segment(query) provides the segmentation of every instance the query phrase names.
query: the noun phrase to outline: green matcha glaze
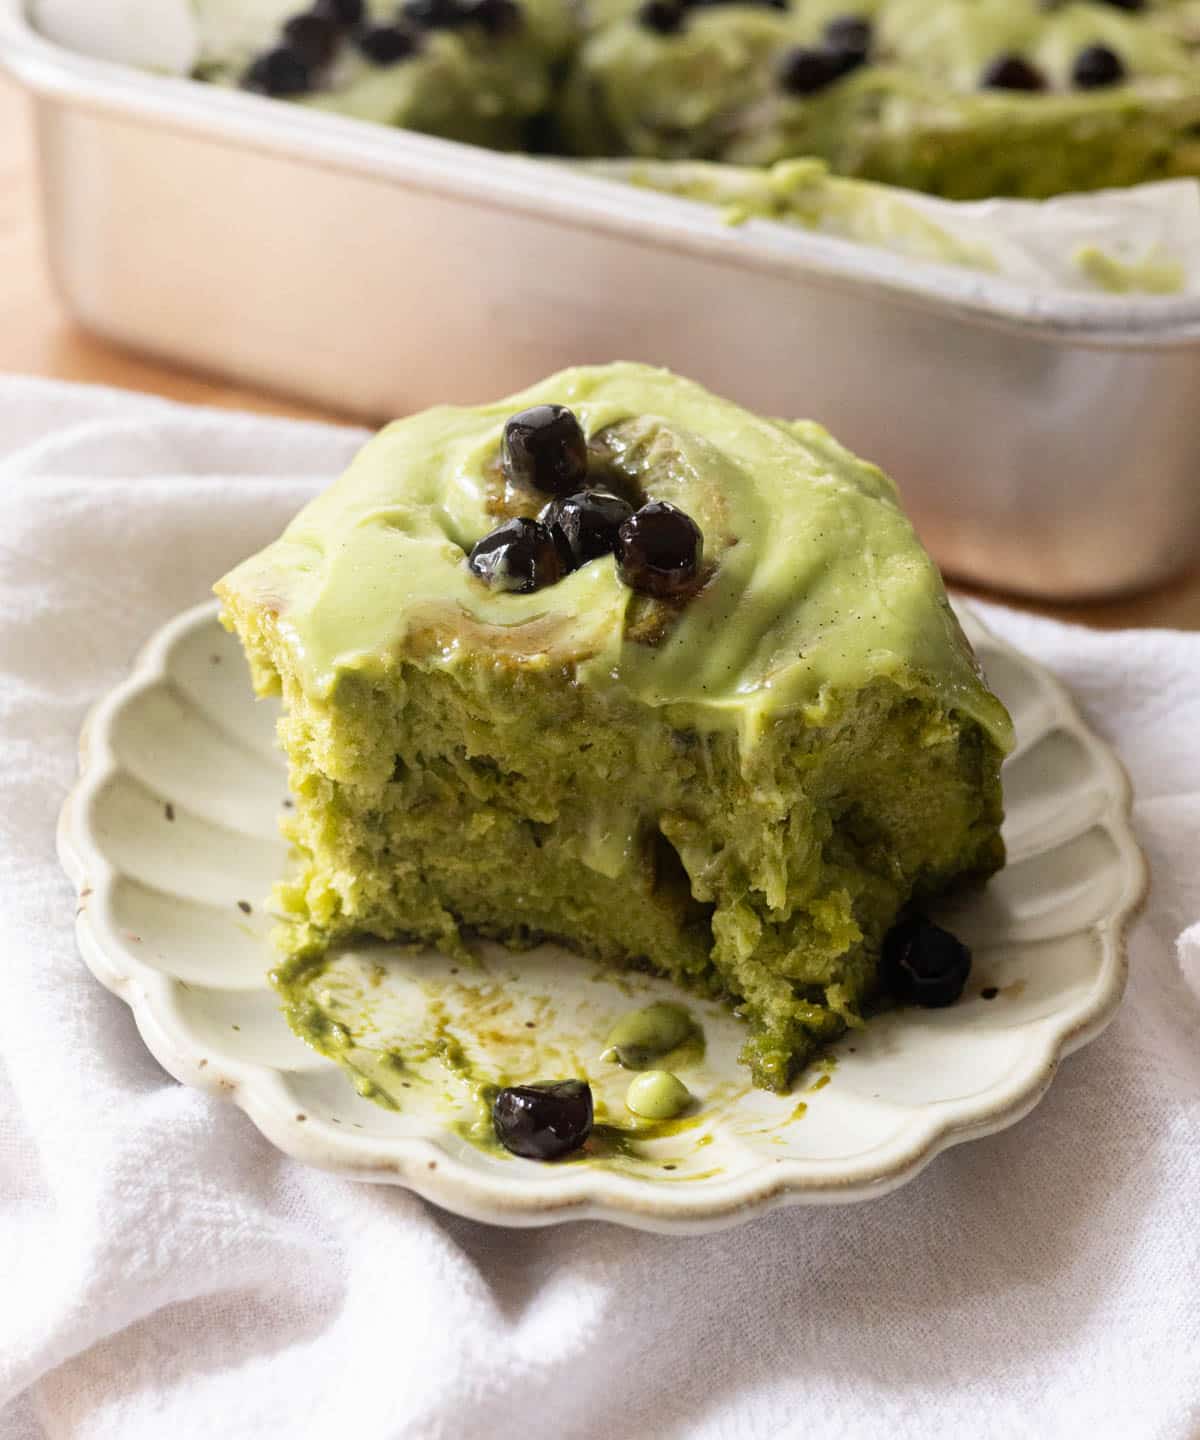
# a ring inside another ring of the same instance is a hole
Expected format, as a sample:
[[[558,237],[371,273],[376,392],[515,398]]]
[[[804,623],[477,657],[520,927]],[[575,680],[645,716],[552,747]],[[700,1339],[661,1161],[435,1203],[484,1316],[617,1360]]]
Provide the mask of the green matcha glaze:
[[[691,1104],[692,1097],[686,1086],[672,1073],[662,1070],[650,1070],[637,1075],[629,1085],[626,1098],[626,1106],[634,1114],[650,1120],[670,1120],[684,1113]]]
[[[814,726],[828,719],[838,697],[882,679],[976,721],[1002,751],[1011,745],[1011,721],[983,683],[947,602],[938,571],[918,544],[890,482],[878,469],[856,459],[817,424],[763,419],[663,370],[620,364],[563,372],[505,401],[472,409],[440,407],[392,425],[366,446],[342,480],[305,508],[278,542],[238,567],[218,589],[271,611],[310,701],[330,696],[350,674],[384,675],[402,658],[430,669],[453,670],[483,652],[503,666],[565,666],[586,686],[661,708],[677,726],[734,731],[745,750],[779,717],[799,712]],[[594,561],[548,589],[526,595],[492,592],[468,571],[464,552],[496,523],[496,459],[505,418],[528,405],[553,400],[572,406],[590,437],[603,436],[616,469],[627,482],[685,509],[702,528],[713,574],[681,611],[651,616],[652,644],[636,638],[640,603],[617,578],[612,558]]]
[[[585,172],[719,207],[727,224],[738,225],[752,218],[770,219],[888,249],[917,258],[986,271],[998,270],[996,258],[986,246],[963,242],[920,211],[904,194],[892,187],[834,176],[822,160],[797,158],[762,168],[696,161],[578,161]]]
[[[660,1002],[626,1014],[617,1021],[608,1034],[602,1059],[613,1059],[624,1068],[639,1070],[697,1036],[698,1030],[688,1011],[682,1005]]]
[[[884,248],[922,260],[993,272],[1000,269],[994,252],[985,245],[960,239],[919,209],[904,193],[890,186],[834,176],[820,159],[783,160],[764,168],[698,161],[576,161],[584,172],[718,207],[726,224],[737,225],[753,218],[767,219]],[[1183,265],[1158,252],[1136,261],[1126,261],[1093,245],[1083,245],[1072,254],[1071,262],[1093,286],[1111,293],[1173,294],[1183,292],[1187,279]]]
[[[1135,262],[1124,262],[1094,246],[1081,246],[1071,258],[1081,271],[1100,288],[1115,294],[1137,293],[1170,294],[1178,293],[1184,288],[1185,274],[1181,263],[1164,258],[1150,258]]]

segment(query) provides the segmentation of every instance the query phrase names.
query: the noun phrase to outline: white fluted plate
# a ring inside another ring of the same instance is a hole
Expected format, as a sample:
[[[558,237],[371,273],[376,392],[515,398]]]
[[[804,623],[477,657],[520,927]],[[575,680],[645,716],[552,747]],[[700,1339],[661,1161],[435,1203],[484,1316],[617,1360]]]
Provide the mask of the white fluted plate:
[[[405,1185],[449,1210],[490,1222],[526,1225],[592,1216],[656,1230],[701,1231],[732,1225],[777,1205],[862,1200],[910,1180],[945,1147],[1001,1129],[1024,1116],[1046,1092],[1061,1058],[1097,1035],[1120,1004],[1126,973],[1124,934],[1145,893],[1146,867],[1130,830],[1128,780],[1111,750],[1087,729],[1065,691],[1047,672],[990,634],[962,604],[957,607],[992,684],[1013,713],[1019,744],[1004,768],[1010,865],[987,888],[942,914],[975,951],[974,971],[962,1002],[941,1011],[904,1010],[878,1018],[834,1047],[832,1065],[812,1070],[788,1098],[752,1090],[736,1061],[740,1024],[716,1005],[688,1000],[707,1033],[706,1055],[682,1074],[699,1102],[693,1124],[676,1134],[637,1143],[635,1152],[547,1166],[492,1152],[463,1137],[471,1098],[449,1071],[404,1088],[399,1109],[387,1109],[357,1094],[346,1073],[289,1032],[266,976],[273,960],[263,902],[287,862],[276,824],[286,799],[285,768],[273,738],[275,706],[253,700],[241,653],[208,604],[180,616],[151,640],[127,681],[98,705],[84,730],[81,780],[63,810],[59,834],[62,860],[79,889],[78,941],[96,978],[130,1004],[146,1045],[176,1079],[234,1099],[273,1144],[294,1158],[358,1178]],[[432,1003],[482,1070],[498,1059],[520,1072],[588,1073],[600,1105],[617,1118],[628,1074],[598,1059],[611,1020],[649,999],[677,995],[665,981],[610,974],[553,946],[515,957],[493,947],[475,971],[436,955],[366,947],[337,954],[332,987],[377,1042],[400,1044]]]

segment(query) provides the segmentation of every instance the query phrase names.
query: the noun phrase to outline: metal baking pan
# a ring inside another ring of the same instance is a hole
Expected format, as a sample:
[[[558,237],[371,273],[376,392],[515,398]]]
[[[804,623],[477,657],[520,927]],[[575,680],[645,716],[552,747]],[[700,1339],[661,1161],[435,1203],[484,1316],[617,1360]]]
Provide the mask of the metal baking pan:
[[[1010,591],[1062,599],[1131,591],[1170,577],[1200,554],[1200,300],[1040,294],[994,277],[934,265],[766,222],[732,230],[702,207],[557,167],[94,61],[45,42],[25,21],[23,0],[0,0],[0,60],[32,95],[51,267],[63,299],[84,325],[120,343],[377,420],[440,401],[488,400],[568,364],[626,358],[667,365],[766,413],[815,418],[895,475],[923,538],[949,574]]]

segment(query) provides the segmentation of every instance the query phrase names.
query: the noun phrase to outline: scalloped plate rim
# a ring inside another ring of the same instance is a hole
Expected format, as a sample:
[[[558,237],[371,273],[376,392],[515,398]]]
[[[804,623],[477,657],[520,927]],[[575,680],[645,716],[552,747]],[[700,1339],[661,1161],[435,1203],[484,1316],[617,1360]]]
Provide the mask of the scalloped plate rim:
[[[120,769],[110,742],[110,724],[127,703],[169,678],[168,661],[176,641],[217,617],[218,602],[206,601],[167,621],[140,650],[126,679],[92,706],[80,734],[80,777],[61,807],[57,836],[60,861],[77,889],[76,938],[82,957],[95,978],[130,1007],[143,1042],[163,1068],[181,1083],[232,1099],[270,1143],[296,1160],[352,1178],[402,1185],[446,1210],[492,1224],[533,1226],[575,1219],[602,1219],[652,1231],[698,1233],[724,1228],[785,1205],[847,1203],[881,1196],[914,1178],[944,1149],[1009,1127],[1030,1112],[1047,1091],[1062,1058],[1095,1038],[1114,1017],[1123,997],[1128,969],[1127,932],[1144,904],[1149,883],[1148,867],[1130,826],[1132,787],[1117,754],[1088,728],[1071,696],[1053,674],[989,630],[967,602],[956,596],[953,604],[968,629],[1037,678],[1053,699],[1058,723],[1081,741],[1105,778],[1103,819],[1119,853],[1123,886],[1112,913],[1089,926],[1101,945],[1099,973],[1091,992],[1075,1011],[1029,1022],[1022,1058],[998,1084],[967,1099],[924,1106],[863,1164],[776,1159],[727,1182],[707,1183],[703,1191],[685,1191],[600,1170],[562,1170],[553,1185],[474,1172],[427,1137],[362,1138],[296,1115],[273,1066],[202,1053],[171,1021],[170,993],[179,982],[142,961],[104,916],[116,873],[87,821],[88,803]]]

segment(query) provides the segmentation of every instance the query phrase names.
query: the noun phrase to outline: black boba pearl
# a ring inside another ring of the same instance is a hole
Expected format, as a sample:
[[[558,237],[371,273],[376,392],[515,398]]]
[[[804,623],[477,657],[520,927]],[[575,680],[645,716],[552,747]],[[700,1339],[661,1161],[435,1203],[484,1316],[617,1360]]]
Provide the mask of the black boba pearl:
[[[632,507],[620,497],[601,491],[584,491],[570,496],[554,498],[540,513],[539,520],[549,528],[569,557],[569,569],[577,568],[614,550],[620,526],[634,514]]]
[[[855,57],[859,63],[865,62],[869,54],[872,40],[872,28],[869,21],[859,16],[848,15],[836,17],[828,22],[823,33],[824,44],[830,50],[842,55]]]
[[[405,0],[401,12],[403,18],[412,24],[426,30],[453,29],[463,27],[469,20],[469,11],[457,0]]]
[[[981,88],[1031,92],[1043,91],[1046,87],[1045,78],[1038,69],[1027,60],[1019,55],[1006,54],[997,57],[985,68],[980,79]]]
[[[505,424],[502,446],[502,467],[507,480],[551,495],[569,495],[582,488],[586,481],[588,456],[586,438],[577,418],[569,408],[554,403],[535,406],[511,416]]]
[[[937,1008],[952,1004],[960,998],[970,972],[971,951],[952,934],[922,917],[914,916],[901,921],[888,932],[883,944],[881,969],[884,986],[902,1003]]]
[[[558,149],[557,128],[552,116],[543,112],[530,118],[525,127],[523,150],[528,153],[536,155],[555,155]]]
[[[487,35],[497,38],[512,34],[521,28],[522,20],[522,12],[517,0],[473,0],[466,10],[469,20],[480,25]]]
[[[317,0],[312,8],[313,13],[327,17],[342,27],[350,27],[361,23],[365,15],[365,0]]]
[[[379,66],[394,65],[415,55],[421,47],[420,37],[413,30],[402,25],[380,24],[364,26],[356,35],[356,42],[361,53],[372,63]]]
[[[817,47],[799,46],[785,52],[777,73],[779,86],[785,93],[795,96],[808,96],[822,91],[846,73],[843,58],[832,50]]]
[[[525,517],[517,517],[502,523],[473,546],[468,559],[469,568],[493,589],[509,592],[528,593],[556,583],[562,576],[563,566],[555,541],[548,528],[538,521]]]
[[[618,575],[629,587],[641,593],[664,599],[675,598],[687,593],[693,586],[700,569],[703,552],[703,534],[690,516],[666,502],[650,501],[620,526],[615,547]]]
[[[493,1101],[492,1112],[494,1131],[501,1144],[512,1153],[525,1158],[545,1161],[559,1158],[579,1148],[590,1135],[593,1122],[593,1101],[589,1085],[577,1079],[509,1087],[500,1090]]]
[[[258,56],[249,67],[243,79],[243,87],[254,92],[277,98],[296,97],[312,89],[312,70],[305,58],[289,46],[279,45]]]
[[[1075,87],[1082,89],[1103,88],[1118,84],[1125,78],[1125,67],[1119,56],[1106,45],[1096,44],[1084,48],[1077,55],[1073,65],[1071,78]]]
[[[644,0],[636,12],[636,18],[639,25],[661,35],[675,34],[682,30],[686,21],[685,8],[675,0]]]
[[[295,15],[284,24],[282,33],[285,43],[298,54],[314,69],[325,66],[333,59],[341,38],[341,28],[335,20],[314,12]]]
[[[1130,12],[1142,12],[1146,7],[1146,0],[1106,0],[1107,3],[1114,7]]]
[[[830,52],[836,65],[838,78],[848,74],[866,64],[867,56],[851,50],[840,50],[831,48]]]

